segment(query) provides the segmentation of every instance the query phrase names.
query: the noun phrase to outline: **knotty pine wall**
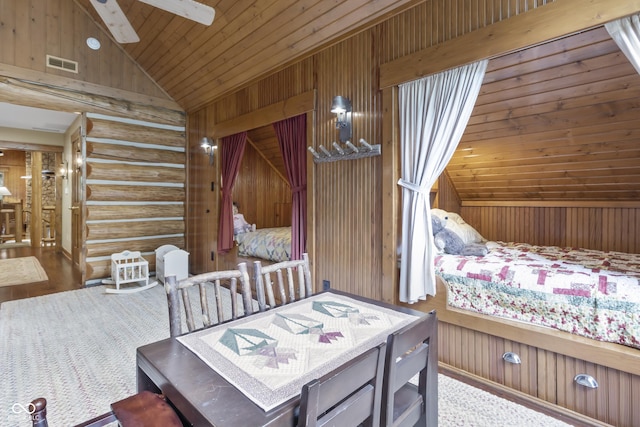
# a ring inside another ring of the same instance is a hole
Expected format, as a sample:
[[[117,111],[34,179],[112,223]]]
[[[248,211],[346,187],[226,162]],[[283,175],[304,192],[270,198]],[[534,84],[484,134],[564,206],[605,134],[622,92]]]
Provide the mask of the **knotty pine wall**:
[[[371,144],[382,144],[382,125],[383,115],[382,92],[378,86],[379,64],[446,41],[479,28],[541,6],[548,2],[542,0],[469,2],[465,0],[435,0],[425,2],[382,23],[284,68],[259,81],[248,84],[246,88],[215,101],[190,115],[196,117],[201,130],[192,134],[196,139],[214,132],[216,123],[232,119],[314,89],[318,92],[313,121],[313,144],[316,151],[319,145],[330,146],[337,138],[335,115],[329,112],[333,97],[339,95],[350,98],[353,106],[353,141],[363,138]],[[308,250],[311,256],[316,288],[320,288],[323,279],[330,281],[331,287],[378,299],[383,295],[383,285],[381,261],[383,245],[396,246],[398,242],[384,242],[383,217],[398,208],[382,192],[383,173],[381,157],[317,164],[308,156],[311,180],[308,184],[309,206]],[[190,173],[190,188],[197,186],[198,177]],[[210,235],[209,241],[215,240],[215,235]]]

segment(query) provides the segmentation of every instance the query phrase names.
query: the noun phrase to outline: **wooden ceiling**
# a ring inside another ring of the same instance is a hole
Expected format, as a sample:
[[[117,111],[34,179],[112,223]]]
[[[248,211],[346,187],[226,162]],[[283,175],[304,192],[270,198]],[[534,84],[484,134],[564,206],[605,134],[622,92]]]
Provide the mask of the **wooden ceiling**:
[[[342,1],[298,0],[198,0],[216,9],[212,26],[205,26],[135,0],[116,0],[140,37],[140,42],[122,45],[126,51],[164,90],[189,113],[213,100],[336,41],[339,37],[360,31],[419,2],[415,0],[356,0]],[[108,32],[89,0],[74,0],[82,7]]]
[[[481,91],[468,126],[456,151],[446,170],[462,200],[598,200],[637,201],[640,196],[640,76],[602,26],[589,31],[499,58],[490,60]]]

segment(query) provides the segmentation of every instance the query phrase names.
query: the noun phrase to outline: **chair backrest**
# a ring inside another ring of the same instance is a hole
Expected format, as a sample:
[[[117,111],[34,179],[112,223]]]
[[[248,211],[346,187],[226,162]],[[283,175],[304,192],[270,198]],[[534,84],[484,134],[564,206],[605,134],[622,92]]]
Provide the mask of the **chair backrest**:
[[[259,261],[254,261],[254,274],[256,285],[256,293],[260,312],[261,311],[311,296],[313,292],[308,254],[303,252],[302,259],[281,262],[265,266]]]
[[[251,293],[251,286],[248,271],[245,263],[240,263],[237,270],[230,270],[209,272],[191,276],[183,280],[176,281],[176,275],[165,276],[165,287],[167,294],[170,324],[170,335],[174,337],[182,334],[182,326],[180,304],[180,297],[182,298],[187,327],[189,332],[221,322],[225,320],[225,305],[226,298],[223,294],[223,288],[228,288],[230,297],[231,313],[227,318],[235,319],[243,315],[253,314],[253,301]],[[199,289],[199,298],[202,315],[202,325],[196,323],[191,304],[190,291],[196,284]],[[241,314],[238,305],[238,291],[242,295],[243,311]],[[217,315],[213,317],[209,302],[215,300],[216,311]],[[236,286],[239,281],[240,289]]]
[[[327,426],[339,426],[344,427],[361,425],[365,426],[376,427],[380,425],[381,398],[382,383],[386,344],[383,343],[350,360],[340,367],[319,379],[315,379],[303,386],[301,395],[298,427]]]
[[[437,403],[438,399],[437,381],[438,369],[437,332],[437,319],[435,311],[433,311],[388,336],[387,341],[387,352],[385,362],[382,413],[382,424],[386,426],[436,426],[438,419]],[[409,381],[418,374],[417,386]]]
[[[138,393],[111,404],[111,410],[87,421],[75,425],[75,427],[99,427],[117,424],[121,427],[148,427],[152,426],[175,427],[182,427],[183,425],[178,415],[163,395],[144,390]],[[47,414],[47,400],[41,396],[30,403],[32,427],[48,427]]]

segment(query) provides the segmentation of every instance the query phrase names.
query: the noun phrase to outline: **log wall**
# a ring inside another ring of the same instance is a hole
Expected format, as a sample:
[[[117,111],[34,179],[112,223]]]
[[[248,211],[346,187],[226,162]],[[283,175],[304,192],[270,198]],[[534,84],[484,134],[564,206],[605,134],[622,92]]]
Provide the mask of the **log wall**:
[[[151,271],[155,270],[155,249],[165,243],[185,248],[185,128],[181,127],[119,118],[89,113],[87,117],[89,131],[86,138],[86,203],[85,208],[87,281],[110,278],[111,254],[126,250],[140,251],[149,262]]]

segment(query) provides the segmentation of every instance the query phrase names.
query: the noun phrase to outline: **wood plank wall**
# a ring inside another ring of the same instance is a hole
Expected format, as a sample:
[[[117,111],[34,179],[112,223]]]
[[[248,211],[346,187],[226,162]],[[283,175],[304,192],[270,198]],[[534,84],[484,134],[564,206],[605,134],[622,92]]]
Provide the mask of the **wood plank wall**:
[[[181,248],[185,247],[185,223],[184,219],[185,185],[185,127],[158,124],[88,113],[87,118],[90,123],[86,141],[86,232],[87,280],[109,278],[111,265],[110,255],[124,250],[140,251],[149,262],[151,272],[155,270],[155,249],[164,244],[171,244]]]
[[[22,179],[21,177],[26,175],[26,154],[24,151],[4,150],[3,156],[0,156],[0,172],[4,174],[2,186],[7,187],[12,196],[4,196],[3,200],[6,202],[13,201],[11,202],[25,201],[27,196],[26,185],[26,179]]]
[[[460,211],[461,216],[484,236],[491,240],[523,242],[539,245],[551,245],[576,247],[633,253],[640,253],[640,208],[600,207],[520,206],[515,204],[511,206],[463,206]]]
[[[233,201],[238,204],[240,212],[250,224],[256,224],[257,228],[264,228],[291,225],[291,192],[288,182],[275,171],[256,150],[251,144],[247,143],[233,191]],[[281,204],[289,204],[288,222],[282,217]],[[270,191],[263,191],[266,187]]]
[[[0,28],[0,38],[2,45],[0,52],[0,74],[13,75],[3,64],[20,68],[20,74],[27,70],[42,73],[52,77],[61,77],[167,99],[166,93],[127,55],[119,45],[111,40],[89,15],[72,0],[9,0],[0,2],[0,14],[2,21]],[[78,62],[78,73],[46,67],[46,54]],[[96,51],[90,49],[86,44],[86,38],[89,34],[98,37],[102,47]]]

